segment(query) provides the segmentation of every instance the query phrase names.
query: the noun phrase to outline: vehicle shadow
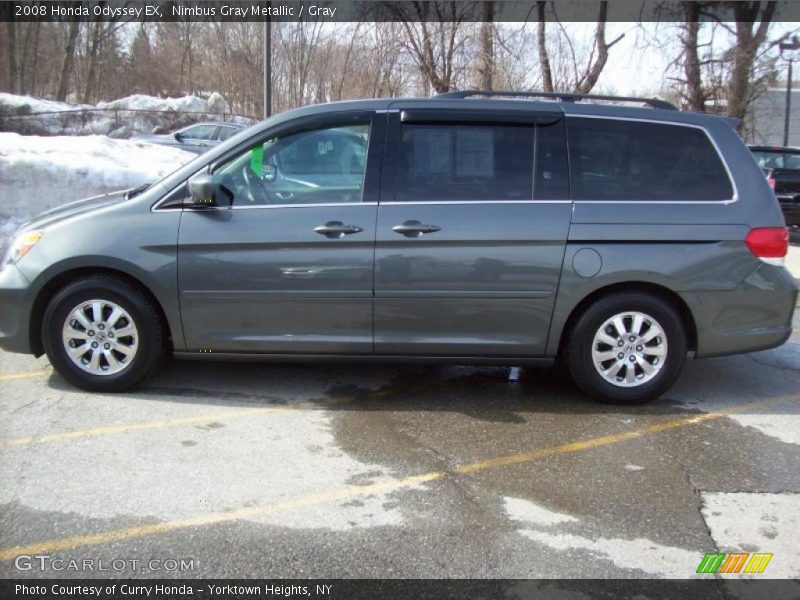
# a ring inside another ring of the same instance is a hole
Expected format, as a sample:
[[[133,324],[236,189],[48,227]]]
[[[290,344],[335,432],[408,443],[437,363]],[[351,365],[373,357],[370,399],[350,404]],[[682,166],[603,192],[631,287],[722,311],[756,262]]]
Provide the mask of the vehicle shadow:
[[[773,350],[736,356],[699,360],[689,360],[673,388],[656,401],[640,406],[607,405],[595,402],[576,387],[563,367],[521,368],[517,381],[509,378],[510,368],[500,367],[393,365],[366,363],[329,364],[214,363],[168,360],[157,373],[137,388],[114,396],[148,401],[217,406],[287,406],[298,404],[298,409],[323,409],[332,411],[459,412],[478,419],[494,422],[520,422],[526,413],[564,413],[632,415],[664,415],[748,409],[745,404],[766,403],[757,410],[773,412],[790,411],[787,407],[800,398],[800,344],[789,344]],[[53,388],[66,391],[75,390],[54,373],[48,383]]]

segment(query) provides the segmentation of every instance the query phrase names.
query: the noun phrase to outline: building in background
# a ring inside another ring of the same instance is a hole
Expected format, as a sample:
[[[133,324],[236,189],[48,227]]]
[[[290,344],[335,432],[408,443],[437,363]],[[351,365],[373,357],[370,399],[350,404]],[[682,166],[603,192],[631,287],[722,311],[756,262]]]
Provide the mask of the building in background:
[[[767,90],[756,99],[752,106],[752,122],[745,129],[744,137],[746,142],[753,144],[783,146],[786,91],[785,87],[775,87]],[[789,132],[789,146],[800,146],[800,89],[792,89]]]

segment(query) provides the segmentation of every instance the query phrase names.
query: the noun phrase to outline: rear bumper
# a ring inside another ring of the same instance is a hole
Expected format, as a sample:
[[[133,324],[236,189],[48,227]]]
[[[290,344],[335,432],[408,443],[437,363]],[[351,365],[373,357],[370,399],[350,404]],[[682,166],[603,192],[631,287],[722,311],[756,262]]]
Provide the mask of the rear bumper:
[[[15,265],[6,265],[0,272],[0,346],[3,350],[20,353],[32,353],[29,336],[29,330],[31,303],[29,299],[30,284]]]
[[[693,314],[697,331],[697,358],[712,357],[763,350],[781,345],[791,336],[793,315],[798,299],[798,287],[790,273],[784,268],[762,264],[736,288],[730,291],[698,292],[689,292],[681,294]]]
[[[795,201],[793,198],[790,200],[780,200],[780,205],[787,226],[791,227],[800,225],[800,202]]]

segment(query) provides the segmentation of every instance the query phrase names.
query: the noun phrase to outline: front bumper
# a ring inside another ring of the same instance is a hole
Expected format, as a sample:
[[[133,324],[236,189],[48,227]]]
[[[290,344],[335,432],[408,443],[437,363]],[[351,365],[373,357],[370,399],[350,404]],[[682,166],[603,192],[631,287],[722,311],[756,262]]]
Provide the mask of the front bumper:
[[[793,315],[798,299],[798,287],[788,269],[762,264],[732,291],[690,292],[681,294],[693,314],[697,332],[697,358],[710,357],[758,351],[780,346],[791,336]]]
[[[3,350],[20,353],[32,353],[30,342],[29,329],[32,300],[30,296],[30,283],[15,265],[5,265],[0,272],[0,346]]]

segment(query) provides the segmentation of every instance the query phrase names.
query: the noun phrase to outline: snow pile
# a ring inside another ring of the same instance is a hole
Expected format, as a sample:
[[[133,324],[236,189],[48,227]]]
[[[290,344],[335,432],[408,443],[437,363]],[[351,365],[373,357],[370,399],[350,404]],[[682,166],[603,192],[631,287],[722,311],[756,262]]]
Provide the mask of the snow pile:
[[[178,149],[132,140],[116,140],[104,136],[60,137],[21,136],[15,133],[0,133],[0,180],[2,187],[0,194],[0,245],[4,244],[19,224],[43,211],[71,201],[107,192],[135,187],[140,184],[155,181],[197,156]]]
[[[154,111],[199,112],[208,112],[208,106],[206,101],[196,96],[186,96],[178,98],[168,98],[164,99],[140,94],[137,94],[108,102],[101,102],[97,104],[97,108],[102,109],[120,109]]]
[[[88,105],[73,105],[65,103],[37,98],[25,95],[18,95],[7,93],[0,93],[0,110],[12,114],[27,114],[45,112],[58,112],[92,107]]]
[[[104,134],[119,138],[126,138],[136,133],[148,133],[174,130],[196,122],[212,120],[230,120],[236,123],[249,125],[251,120],[240,117],[230,117],[230,105],[219,93],[213,92],[207,100],[196,96],[187,96],[176,98],[162,98],[138,94],[95,105],[72,104],[4,93],[0,93],[0,131],[9,131],[29,135],[81,135]]]

